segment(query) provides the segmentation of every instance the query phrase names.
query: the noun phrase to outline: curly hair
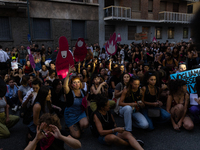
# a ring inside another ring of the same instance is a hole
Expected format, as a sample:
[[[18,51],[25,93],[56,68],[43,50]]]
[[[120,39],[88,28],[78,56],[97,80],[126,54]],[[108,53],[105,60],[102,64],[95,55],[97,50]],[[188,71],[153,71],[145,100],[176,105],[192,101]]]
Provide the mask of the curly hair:
[[[157,73],[154,71],[149,71],[145,73],[143,79],[143,86],[147,86],[148,85],[148,81],[151,76],[155,76],[156,78],[156,85],[158,84],[157,80],[158,82]]]
[[[40,126],[42,122],[44,122],[48,125],[46,126],[52,125],[56,125],[54,126],[58,127],[59,131],[60,129],[61,131],[62,127],[60,123],[60,120],[56,114],[54,114],[46,113],[42,115],[39,120],[39,124]]]
[[[97,94],[96,96],[95,94],[95,99],[97,106],[97,110],[101,110],[103,108],[107,105],[108,99],[104,96],[101,94]]]
[[[182,86],[186,85],[186,81],[184,81],[180,79],[175,79],[177,80],[170,80],[168,83],[168,87],[171,95],[173,95],[177,93],[181,88]]]

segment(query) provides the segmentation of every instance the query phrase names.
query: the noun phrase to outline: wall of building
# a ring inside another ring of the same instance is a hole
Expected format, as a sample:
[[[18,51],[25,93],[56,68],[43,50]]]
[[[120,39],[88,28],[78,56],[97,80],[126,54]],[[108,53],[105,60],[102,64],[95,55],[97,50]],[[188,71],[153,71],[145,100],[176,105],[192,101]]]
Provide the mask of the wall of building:
[[[119,32],[121,35],[122,40],[121,43],[126,44],[130,44],[131,42],[140,43],[143,41],[128,40],[128,26],[137,26],[136,31],[138,33],[142,32],[142,27],[148,27],[150,28],[149,32],[149,36],[151,37],[148,37],[149,41],[147,42],[152,42],[153,39],[155,35],[155,31],[156,27],[162,27],[162,39],[156,39],[161,42],[166,42],[167,39],[170,42],[175,42],[175,43],[183,41],[189,41],[190,35],[190,28],[189,30],[188,37],[187,39],[183,39],[183,28],[185,27],[189,27],[189,25],[187,24],[176,24],[158,23],[149,23],[131,22],[126,22],[126,24],[123,23],[125,22],[116,21],[112,21],[108,22],[108,21],[104,24],[107,25],[115,25],[115,31],[118,35]],[[170,27],[174,27],[174,39],[168,39],[168,28]],[[105,42],[105,38],[102,37],[100,43],[101,44]],[[100,33],[103,35],[105,35],[105,31],[104,31]]]

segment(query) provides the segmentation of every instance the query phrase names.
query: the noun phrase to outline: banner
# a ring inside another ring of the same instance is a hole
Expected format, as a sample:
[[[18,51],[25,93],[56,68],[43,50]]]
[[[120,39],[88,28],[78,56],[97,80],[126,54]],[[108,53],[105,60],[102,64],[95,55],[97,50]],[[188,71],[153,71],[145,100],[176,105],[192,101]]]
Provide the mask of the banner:
[[[83,61],[85,58],[87,54],[87,50],[85,42],[83,38],[78,38],[78,39],[75,46],[76,48],[74,51],[74,57],[76,62]]]
[[[13,61],[12,60],[11,65],[12,70],[18,69],[18,65],[17,61]]]
[[[148,39],[148,35],[147,32],[143,32],[141,33],[135,33],[135,39],[136,41],[141,40],[143,40]]]
[[[199,76],[200,76],[200,67],[199,69],[195,69],[183,72],[182,72],[175,74],[171,74],[170,77],[172,79],[181,79],[187,82],[187,91],[190,93],[197,93],[196,88],[196,77]]]
[[[56,70],[60,80],[61,79],[62,79],[66,77],[68,72],[69,66],[70,64],[70,66],[74,66],[74,62],[73,57],[70,51],[69,50],[68,42],[66,38],[67,37],[61,36],[59,39],[59,50],[56,60]]]

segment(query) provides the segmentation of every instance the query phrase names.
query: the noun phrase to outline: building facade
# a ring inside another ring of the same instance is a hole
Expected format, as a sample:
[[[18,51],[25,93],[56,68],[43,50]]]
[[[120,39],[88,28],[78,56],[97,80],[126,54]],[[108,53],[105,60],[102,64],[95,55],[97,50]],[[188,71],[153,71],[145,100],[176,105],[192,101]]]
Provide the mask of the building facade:
[[[40,45],[43,44],[47,47],[56,48],[58,45],[59,36],[63,36],[67,37],[69,45],[74,46],[78,38],[81,37],[85,39],[86,43],[97,43],[99,40],[99,26],[98,6],[99,8],[98,0],[29,0],[29,13],[27,7],[27,0],[0,0],[0,45],[11,48],[12,46],[29,45],[28,37],[29,31],[32,42]],[[30,20],[29,22],[28,16],[30,16]]]
[[[170,42],[174,42],[189,41],[191,35],[190,28],[189,24],[195,12],[190,12],[188,5],[192,4],[196,6],[195,3],[197,1],[187,0],[107,0],[105,1],[99,1],[99,36],[100,44],[104,44],[104,42],[108,40],[110,36],[113,32],[120,33],[122,38],[122,43],[129,44],[132,42],[138,43],[143,42],[152,42],[154,37],[158,40],[156,41],[165,42],[167,40]],[[135,40],[135,33],[141,33],[146,32],[148,37],[144,40]]]

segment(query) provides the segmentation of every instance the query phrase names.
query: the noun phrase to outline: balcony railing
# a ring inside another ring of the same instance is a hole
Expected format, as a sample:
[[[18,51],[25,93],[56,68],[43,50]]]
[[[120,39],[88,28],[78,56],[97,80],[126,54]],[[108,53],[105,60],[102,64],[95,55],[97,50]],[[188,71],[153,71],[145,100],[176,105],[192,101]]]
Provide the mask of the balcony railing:
[[[110,6],[105,8],[104,9],[104,20],[111,20],[109,19],[114,20],[126,20],[131,19],[131,8],[127,7],[115,6]]]
[[[162,11],[164,12],[159,12],[159,20],[160,20],[159,22],[174,23],[190,23],[190,22],[192,19],[194,15],[193,14],[181,13],[172,12]]]

